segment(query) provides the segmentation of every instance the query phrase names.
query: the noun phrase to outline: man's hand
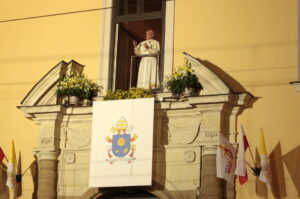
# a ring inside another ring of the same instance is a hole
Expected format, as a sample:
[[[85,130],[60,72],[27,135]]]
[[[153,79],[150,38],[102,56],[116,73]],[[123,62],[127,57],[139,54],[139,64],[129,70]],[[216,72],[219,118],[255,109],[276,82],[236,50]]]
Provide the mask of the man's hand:
[[[142,44],[144,45],[143,46],[147,49],[149,48],[149,47],[146,42]]]
[[[135,49],[137,46],[137,41],[135,40],[133,40],[133,45]]]

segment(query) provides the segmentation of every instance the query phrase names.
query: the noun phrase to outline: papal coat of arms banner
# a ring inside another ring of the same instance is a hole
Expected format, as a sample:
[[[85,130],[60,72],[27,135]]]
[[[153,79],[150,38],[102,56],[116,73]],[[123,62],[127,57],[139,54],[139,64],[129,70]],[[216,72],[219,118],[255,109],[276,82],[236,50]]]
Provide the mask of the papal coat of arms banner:
[[[91,155],[90,166],[89,187],[107,187],[130,186],[134,186],[151,185],[152,167],[153,135],[154,105],[154,98],[143,98],[145,99],[102,101],[94,102],[93,107],[92,139],[91,146]]]

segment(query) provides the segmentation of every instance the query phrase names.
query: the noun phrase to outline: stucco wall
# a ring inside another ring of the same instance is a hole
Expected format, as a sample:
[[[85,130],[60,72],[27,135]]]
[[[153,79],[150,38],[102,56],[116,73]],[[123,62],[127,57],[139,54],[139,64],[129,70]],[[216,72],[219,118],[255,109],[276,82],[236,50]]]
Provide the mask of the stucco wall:
[[[297,48],[297,1],[293,0],[282,1],[278,0],[269,0],[263,1],[257,0],[237,1],[233,0],[221,1],[190,0],[186,1],[178,0],[176,4],[174,54],[175,52],[175,66],[182,64],[181,51],[187,51],[194,56],[207,60],[220,67],[235,78],[249,91],[257,96],[262,97],[254,105],[253,109],[246,110],[240,119],[239,124],[243,124],[255,157],[255,148],[259,143],[260,128],[263,127],[266,141],[267,153],[272,153],[273,170],[276,174],[275,178],[277,182],[273,186],[273,191],[262,184],[258,184],[248,168],[250,181],[242,186],[237,185],[237,198],[259,198],[264,197],[271,198],[278,197],[295,198],[299,197],[300,189],[296,190],[295,182],[299,184],[299,171],[291,169],[297,161],[294,155],[299,153],[299,126],[300,94],[288,83],[296,80]],[[247,153],[247,160],[251,163],[250,153]]]
[[[22,153],[22,166],[24,171],[28,167],[33,160],[32,154],[33,148],[37,143],[38,129],[34,122],[24,119],[24,114],[16,108],[35,83],[54,66],[63,59],[68,62],[73,59],[86,65],[85,72],[92,79],[97,80],[99,73],[99,59],[101,20],[101,11],[90,12],[18,21],[4,23],[0,23],[0,68],[2,69],[0,81],[0,106],[1,110],[0,119],[1,130],[0,137],[0,145],[8,156],[11,139],[14,140],[17,153],[20,149]],[[14,0],[9,2],[5,1],[0,1],[0,21],[10,19],[43,15],[96,8],[102,7],[102,1],[95,0],[87,1],[39,1],[35,0],[23,1],[16,1]],[[33,190],[33,185],[30,171],[28,171],[23,178],[23,193],[22,198],[27,199],[31,198]]]

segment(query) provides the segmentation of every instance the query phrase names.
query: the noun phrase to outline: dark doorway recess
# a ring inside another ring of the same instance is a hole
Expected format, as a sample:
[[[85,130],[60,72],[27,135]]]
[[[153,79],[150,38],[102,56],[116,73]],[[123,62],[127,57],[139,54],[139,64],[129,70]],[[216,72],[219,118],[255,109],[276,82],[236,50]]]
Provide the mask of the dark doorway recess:
[[[150,193],[146,191],[140,190],[134,190],[129,189],[125,190],[112,190],[106,194],[102,196],[101,196],[97,199],[159,199],[159,198]]]

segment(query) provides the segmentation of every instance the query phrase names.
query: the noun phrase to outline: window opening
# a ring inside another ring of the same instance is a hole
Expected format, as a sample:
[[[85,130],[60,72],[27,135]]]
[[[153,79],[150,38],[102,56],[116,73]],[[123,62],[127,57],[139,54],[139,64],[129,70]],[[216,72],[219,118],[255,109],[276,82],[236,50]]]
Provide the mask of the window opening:
[[[114,12],[112,38],[114,47],[112,48],[113,52],[112,69],[112,87],[114,90],[119,89],[127,90],[131,87],[136,87],[138,83],[138,78],[141,59],[144,59],[135,55],[133,41],[137,41],[139,43],[146,40],[145,35],[147,30],[153,30],[154,34],[154,40],[158,41],[160,48],[159,55],[157,55],[157,63],[159,66],[157,69],[158,76],[157,84],[153,87],[159,87],[161,84],[163,71],[162,60],[163,60],[164,26],[164,13],[162,12],[164,0],[114,0],[115,9]]]

